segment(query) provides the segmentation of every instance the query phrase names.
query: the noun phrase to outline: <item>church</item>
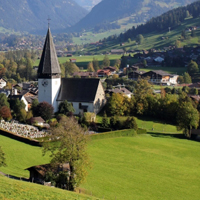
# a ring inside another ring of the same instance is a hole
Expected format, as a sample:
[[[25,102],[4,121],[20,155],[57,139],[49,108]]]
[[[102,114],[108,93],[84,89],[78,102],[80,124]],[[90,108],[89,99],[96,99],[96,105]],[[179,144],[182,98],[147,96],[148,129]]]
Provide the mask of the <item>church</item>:
[[[61,78],[61,71],[52,37],[51,32],[49,27],[48,29],[40,62],[38,69],[38,98],[39,102],[47,102],[54,107],[54,112],[58,112],[58,107],[61,102],[66,100],[72,104],[75,110],[75,116],[84,112],[92,112],[97,114],[102,108],[106,102],[105,93],[100,79],[94,78],[80,79],[82,78]]]

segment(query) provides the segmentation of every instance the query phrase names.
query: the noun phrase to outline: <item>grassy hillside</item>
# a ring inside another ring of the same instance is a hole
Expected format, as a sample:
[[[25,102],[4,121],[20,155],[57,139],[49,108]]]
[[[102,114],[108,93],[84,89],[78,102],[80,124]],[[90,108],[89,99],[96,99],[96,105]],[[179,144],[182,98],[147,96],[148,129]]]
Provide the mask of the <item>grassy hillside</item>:
[[[10,139],[1,135],[0,136],[0,146],[2,146],[2,148],[6,155],[6,159],[7,167],[2,167],[0,170],[7,174],[8,174],[20,177],[24,177],[29,178],[29,172],[25,169],[36,165],[45,164],[49,163],[49,157],[47,156],[43,157],[42,155],[42,151],[40,147],[34,147],[21,142],[15,141],[17,140]]]
[[[89,150],[93,163],[93,167],[89,174],[86,183],[82,185],[82,188],[96,196],[112,200],[116,199],[121,200],[128,199],[161,200],[177,200],[189,200],[187,199],[198,200],[200,195],[199,185],[200,175],[199,170],[200,162],[199,158],[200,154],[200,146],[198,142],[181,139],[162,137],[154,137],[150,135],[144,135],[131,138],[118,138],[93,141],[89,146]]]
[[[142,44],[136,44],[136,42],[133,38],[129,44],[129,42],[125,42],[123,48],[134,50],[139,49],[137,50],[150,49],[161,49],[164,47],[172,46],[175,45],[175,41],[178,40],[180,41],[180,47],[183,47],[184,45],[191,46],[195,46],[199,45],[200,29],[200,28],[199,28],[195,31],[196,33],[196,37],[190,37],[191,33],[192,32],[187,32],[188,38],[189,39],[185,40],[181,39],[181,35],[182,31],[186,29],[188,27],[194,26],[198,26],[199,27],[199,20],[200,18],[194,18],[196,19],[191,18],[187,18],[182,24],[177,27],[171,27],[171,30],[166,29],[165,31],[159,32],[154,32],[144,35],[144,40]],[[103,47],[97,51],[97,53],[101,53],[106,51],[110,51],[112,49],[119,49],[121,48],[119,42],[115,41],[113,42],[108,42],[106,43],[106,47]],[[96,50],[94,47],[90,47],[88,50],[92,52]]]
[[[82,200],[86,199],[88,200],[97,199],[95,198],[84,195],[77,194],[72,192],[68,192],[68,191],[55,188],[52,188],[35,184],[25,182],[21,181],[18,181],[7,178],[0,175],[0,199],[5,200],[37,200],[43,199],[48,200],[56,199],[63,200],[78,200],[76,199]]]
[[[180,139],[183,134],[178,134],[174,126],[154,121],[154,122],[149,119],[144,120],[138,119],[137,122],[139,126],[152,131],[152,126],[157,133],[153,132],[146,135],[142,135],[131,137],[124,137],[108,139],[95,140],[91,140],[88,146],[88,149],[93,167],[88,171],[89,173],[85,183],[80,186],[81,190],[87,194],[91,194],[96,197],[108,199],[138,199],[151,200],[155,199],[180,200],[178,199],[187,200],[189,199],[194,200],[199,199],[200,193],[199,186],[200,175],[199,171],[200,161],[200,147],[199,142],[192,141],[184,139]],[[35,165],[47,163],[50,158],[41,156],[41,148],[24,144],[0,135],[0,145],[5,152],[8,166],[7,168],[1,168],[0,171],[18,176],[28,177],[28,172],[23,169]],[[27,183],[14,181],[0,176],[0,199],[65,199],[62,195],[66,195],[66,199],[84,199],[84,197],[69,196],[65,191],[39,186],[34,184],[30,185]]]

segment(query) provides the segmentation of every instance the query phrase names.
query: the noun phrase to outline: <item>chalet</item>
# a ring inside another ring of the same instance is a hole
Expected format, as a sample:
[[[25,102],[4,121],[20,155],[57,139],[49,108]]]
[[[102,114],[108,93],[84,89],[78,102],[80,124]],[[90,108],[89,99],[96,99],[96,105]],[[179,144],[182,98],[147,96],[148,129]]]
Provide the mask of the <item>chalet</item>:
[[[141,77],[143,78],[148,77],[150,78],[150,82],[154,83],[155,84],[169,85],[173,85],[177,84],[178,75],[168,74],[170,73],[160,70],[153,70],[155,71],[151,71],[144,73],[143,73]]]
[[[111,74],[110,70],[103,70],[99,69],[101,70],[97,70],[98,77],[107,77],[111,75]]]
[[[1,78],[0,79],[0,89],[4,88],[6,86],[7,82],[5,79]]]
[[[116,73],[116,67],[112,67],[110,66],[108,67],[104,67],[103,70],[109,70],[112,74]]]
[[[133,71],[128,73],[128,78],[134,80],[138,80],[139,76],[140,77],[145,73],[147,73],[145,71],[141,71],[137,70],[139,71]]]

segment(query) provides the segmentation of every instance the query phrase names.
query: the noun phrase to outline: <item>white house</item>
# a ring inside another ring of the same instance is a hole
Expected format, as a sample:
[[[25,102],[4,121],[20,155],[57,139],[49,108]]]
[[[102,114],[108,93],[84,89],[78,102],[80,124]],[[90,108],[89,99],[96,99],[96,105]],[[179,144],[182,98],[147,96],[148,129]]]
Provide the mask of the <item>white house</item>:
[[[2,78],[0,78],[0,89],[4,88],[5,87],[7,83],[6,80],[5,80]]]

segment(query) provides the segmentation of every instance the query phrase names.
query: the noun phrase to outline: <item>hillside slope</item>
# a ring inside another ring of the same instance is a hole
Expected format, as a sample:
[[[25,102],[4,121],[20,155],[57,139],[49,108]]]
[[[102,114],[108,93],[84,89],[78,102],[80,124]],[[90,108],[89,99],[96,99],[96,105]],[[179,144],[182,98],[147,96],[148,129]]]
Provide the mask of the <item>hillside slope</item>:
[[[182,6],[195,1],[196,0],[159,0],[161,1],[153,0],[147,0],[149,1],[143,0],[103,0],[93,8],[91,12],[87,15],[74,26],[75,29],[79,30],[83,28],[87,29],[93,27],[97,24],[108,22],[111,22],[121,18],[129,16],[132,14],[136,14],[137,16],[136,15],[137,22],[144,22],[144,20],[149,19],[152,17],[157,16],[166,11],[178,6]]]
[[[24,200],[28,199],[30,200],[41,199],[50,200],[55,199],[64,200],[68,199],[73,200],[79,199],[80,200],[88,200],[97,199],[95,198],[84,195],[55,188],[52,188],[36,184],[13,180],[6,177],[4,177],[0,175],[0,199],[13,200],[13,199],[18,200]]]
[[[53,30],[58,29],[63,29],[68,27],[74,24],[87,14],[87,11],[80,6],[73,0],[64,1],[60,0],[17,0],[19,1],[11,0],[5,0],[7,1],[0,0],[0,26],[1,26],[7,29],[13,29],[16,31],[26,31],[31,33],[35,32],[37,33],[43,30],[47,31],[46,30],[47,26],[47,19],[49,15],[51,19],[51,26]]]

